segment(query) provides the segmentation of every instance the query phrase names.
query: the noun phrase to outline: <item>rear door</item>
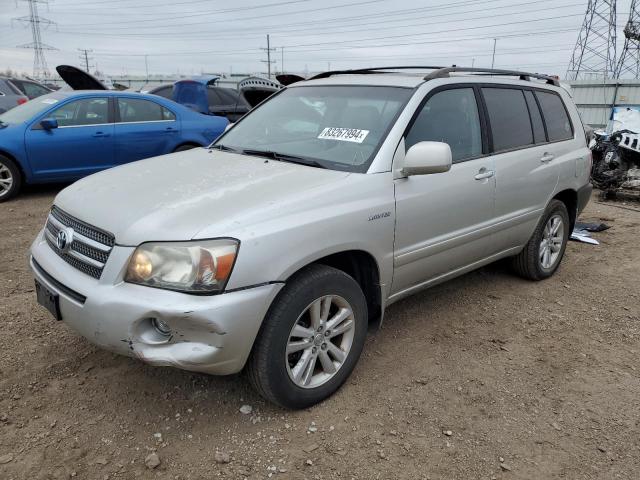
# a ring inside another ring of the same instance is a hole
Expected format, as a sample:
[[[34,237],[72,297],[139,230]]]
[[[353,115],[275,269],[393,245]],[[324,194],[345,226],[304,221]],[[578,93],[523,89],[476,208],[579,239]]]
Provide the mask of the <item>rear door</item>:
[[[392,292],[398,294],[446,276],[487,257],[491,241],[491,226],[493,222],[495,182],[493,158],[488,155],[488,145],[484,137],[479,106],[479,91],[467,84],[451,86],[430,93],[414,119],[405,137],[405,150],[421,141],[437,141],[450,144],[454,163],[448,173],[412,176],[395,180],[396,208],[396,230]]]
[[[554,150],[548,142],[541,114],[533,91],[527,88],[505,85],[492,85],[481,88],[486,109],[489,129],[491,133],[491,149],[495,163],[496,175],[496,227],[495,240],[492,245],[492,253],[497,253],[522,245],[527,241],[535,227],[558,182],[558,172],[553,163],[548,161]]]
[[[63,180],[82,177],[114,165],[113,120],[108,97],[104,96],[86,97],[68,102],[46,114],[46,118],[56,118],[59,128],[44,130],[40,125],[41,117],[25,132],[25,143],[29,161],[35,176],[40,180]]]
[[[115,147],[116,164],[122,164],[171,152],[179,142],[180,134],[180,124],[174,112],[158,103],[145,98],[123,97],[117,97],[116,102]]]

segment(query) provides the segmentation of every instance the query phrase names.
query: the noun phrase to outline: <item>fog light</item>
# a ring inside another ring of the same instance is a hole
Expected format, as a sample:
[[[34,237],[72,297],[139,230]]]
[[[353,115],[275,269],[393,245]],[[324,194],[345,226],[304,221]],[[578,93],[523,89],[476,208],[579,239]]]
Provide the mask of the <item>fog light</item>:
[[[161,335],[168,336],[171,334],[171,330],[169,326],[164,322],[163,321],[153,317],[152,322],[151,322],[153,326]]]

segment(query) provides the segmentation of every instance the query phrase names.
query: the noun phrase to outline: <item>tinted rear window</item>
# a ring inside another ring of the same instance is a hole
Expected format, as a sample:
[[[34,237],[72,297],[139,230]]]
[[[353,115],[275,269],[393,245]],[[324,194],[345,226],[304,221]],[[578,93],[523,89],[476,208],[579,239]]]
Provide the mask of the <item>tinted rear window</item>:
[[[565,107],[560,96],[554,93],[537,91],[536,95],[539,101],[547,128],[548,137],[550,142],[565,140],[573,138],[573,129]]]
[[[482,88],[483,93],[486,103],[493,140],[494,151],[508,150],[533,144],[533,133],[525,98],[522,90],[518,89],[496,88]]]
[[[531,119],[534,136],[535,143],[542,143],[546,142],[546,137],[542,117],[537,103],[532,92],[530,91],[526,91],[524,92]]]

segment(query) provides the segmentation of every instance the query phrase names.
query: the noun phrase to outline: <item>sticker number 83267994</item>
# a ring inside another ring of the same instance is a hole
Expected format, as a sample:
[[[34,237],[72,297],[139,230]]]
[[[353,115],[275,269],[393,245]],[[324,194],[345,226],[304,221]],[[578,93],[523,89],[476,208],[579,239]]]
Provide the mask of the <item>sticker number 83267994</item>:
[[[323,130],[317,138],[322,139],[327,139],[357,143],[362,143],[368,135],[369,130],[365,130],[349,128],[332,127],[328,127],[323,129]]]

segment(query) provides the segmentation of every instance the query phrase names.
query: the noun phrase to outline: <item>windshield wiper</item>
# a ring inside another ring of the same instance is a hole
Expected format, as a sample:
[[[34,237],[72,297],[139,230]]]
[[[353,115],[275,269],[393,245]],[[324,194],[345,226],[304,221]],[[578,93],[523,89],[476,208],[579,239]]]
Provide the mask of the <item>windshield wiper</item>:
[[[213,149],[217,149],[221,151],[226,151],[238,153],[242,153],[242,151],[222,144],[217,144],[210,147]]]
[[[252,155],[259,156],[285,162],[300,164],[314,167],[327,169],[328,167],[316,160],[310,158],[286,154],[272,151],[249,149],[244,149],[240,152],[247,155]]]

